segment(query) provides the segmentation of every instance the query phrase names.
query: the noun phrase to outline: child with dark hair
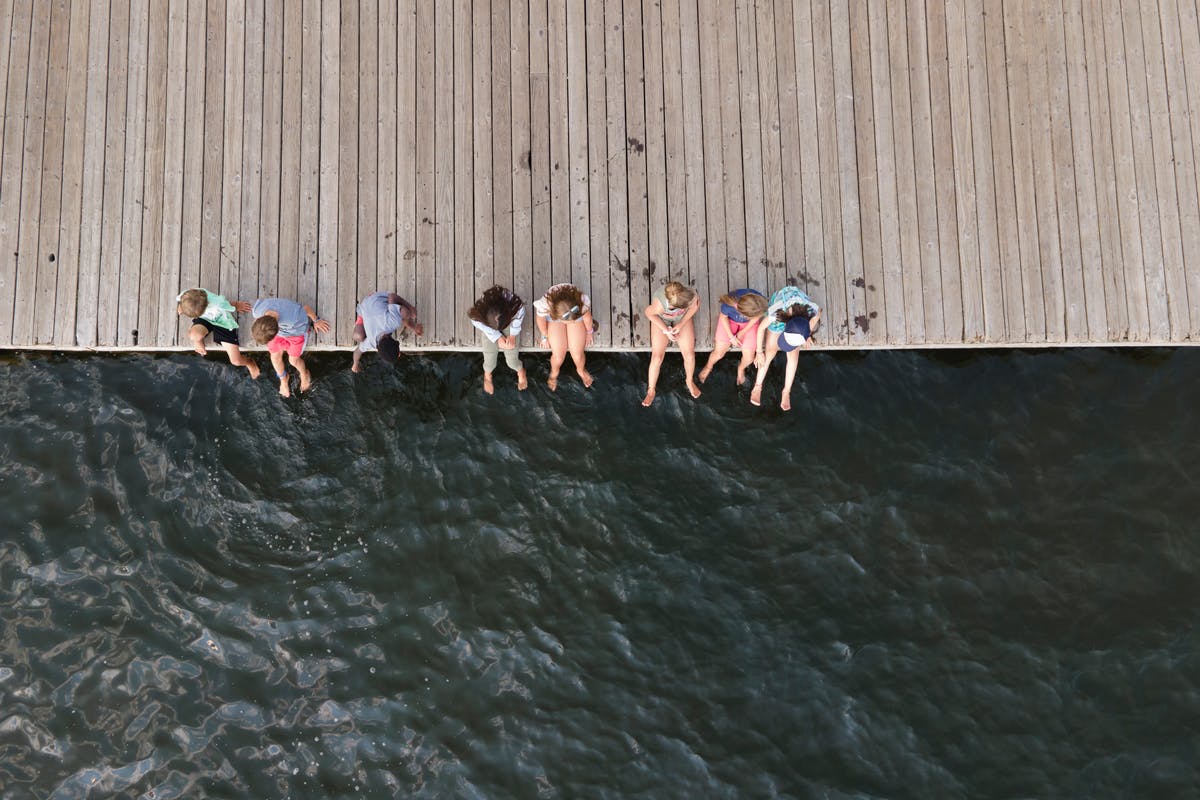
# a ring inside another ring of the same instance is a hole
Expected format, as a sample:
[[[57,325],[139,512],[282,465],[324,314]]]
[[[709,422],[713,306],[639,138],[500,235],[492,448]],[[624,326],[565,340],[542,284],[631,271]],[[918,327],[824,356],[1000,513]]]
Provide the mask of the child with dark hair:
[[[586,360],[585,351],[587,346],[592,342],[595,326],[590,307],[590,299],[575,286],[564,282],[548,289],[542,298],[534,303],[541,345],[551,349],[550,369],[547,384],[551,391],[556,390],[560,370],[569,350],[575,365],[576,370],[585,387],[590,387],[595,380],[585,367]]]
[[[205,341],[209,336],[226,351],[232,365],[245,367],[253,380],[259,378],[260,370],[254,360],[241,354],[236,313],[251,311],[251,304],[240,301],[230,302],[224,297],[201,288],[193,288],[180,293],[177,297],[177,312],[181,315],[192,319],[192,325],[187,334],[196,353],[207,356]]]
[[[330,326],[326,320],[319,319],[312,308],[289,299],[271,298],[257,299],[252,308],[255,319],[252,328],[252,335],[257,343],[266,345],[277,377],[280,381],[280,394],[285,397],[291,397],[285,359],[285,352],[300,376],[300,392],[307,392],[311,387],[311,375],[302,358],[312,327],[321,332],[329,332]]]
[[[483,353],[483,387],[486,394],[494,394],[492,375],[498,362],[498,353],[503,350],[508,367],[516,372],[518,380],[518,390],[524,391],[527,387],[527,374],[519,357],[519,338],[525,314],[524,301],[505,287],[495,285],[486,291],[467,312],[473,326],[484,334]]]
[[[819,326],[821,314],[820,307],[796,286],[785,286],[772,295],[766,314],[765,324],[759,324],[756,362],[757,370],[756,382],[751,394],[750,402],[756,406],[761,405],[761,392],[768,368],[777,353],[782,350],[786,355],[785,380],[780,405],[783,411],[791,410],[790,395],[798,364],[799,347],[810,348],[813,335]]]
[[[353,352],[352,372],[360,372],[360,359],[363,352],[376,351],[385,364],[395,364],[399,354],[399,344],[395,337],[397,331],[408,329],[418,336],[423,335],[423,327],[417,318],[417,311],[413,305],[395,293],[377,292],[364,298],[357,307],[357,316],[352,339],[359,344]]]

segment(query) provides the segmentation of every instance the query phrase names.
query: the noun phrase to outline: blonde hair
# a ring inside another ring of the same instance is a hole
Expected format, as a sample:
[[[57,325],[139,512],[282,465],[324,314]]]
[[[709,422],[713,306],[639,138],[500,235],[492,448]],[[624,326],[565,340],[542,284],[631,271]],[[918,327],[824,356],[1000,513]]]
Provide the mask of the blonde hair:
[[[735,299],[729,294],[722,295],[718,302],[728,305],[734,306],[740,314],[753,319],[765,314],[769,306],[768,299],[754,292],[747,292],[740,297]]]
[[[688,287],[677,281],[670,281],[665,285],[663,290],[664,294],[673,309],[685,308],[691,304],[697,294],[693,289]]]
[[[278,333],[279,328],[277,319],[269,315],[265,315],[256,319],[252,325],[251,331],[253,339],[259,344],[268,344]]]
[[[181,294],[178,303],[178,312],[189,317],[196,318],[201,316],[207,308],[208,303],[207,294],[203,289],[197,288],[186,290]]]
[[[561,321],[571,321],[581,318],[584,312],[582,294],[577,287],[569,284],[552,288],[545,296],[549,309],[551,319]]]

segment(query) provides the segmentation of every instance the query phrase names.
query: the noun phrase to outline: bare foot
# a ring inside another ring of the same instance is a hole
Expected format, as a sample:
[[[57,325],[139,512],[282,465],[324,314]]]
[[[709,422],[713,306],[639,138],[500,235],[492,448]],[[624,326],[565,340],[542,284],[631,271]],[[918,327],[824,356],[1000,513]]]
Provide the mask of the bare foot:
[[[207,356],[207,350],[202,341],[194,345],[194,351],[202,356]]]
[[[311,388],[312,385],[311,378],[302,377],[300,384],[300,392],[303,393],[308,392]]]
[[[260,367],[252,360],[246,360],[246,367],[252,380],[257,380],[260,375]]]
[[[785,392],[781,398],[780,405],[781,410],[786,411],[791,411],[791,406],[790,395]]]
[[[590,388],[594,382],[593,376],[585,370],[580,370],[579,375],[585,388]]]
[[[517,387],[519,391],[525,391],[528,387],[527,372],[523,369],[517,372],[518,382]]]
[[[556,391],[557,387],[558,377],[557,375],[550,375],[547,380],[547,384],[548,388],[552,391]]]
[[[485,372],[483,376],[483,389],[486,394],[490,395],[494,395],[494,385],[491,373]]]
[[[707,366],[699,373],[698,380],[701,383],[705,383],[707,379],[711,373],[713,367]]]
[[[701,395],[701,390],[693,383],[688,383],[687,388],[693,399],[698,399]]]
[[[645,397],[641,403],[643,407],[650,407],[654,401],[656,394],[656,390],[652,388],[648,390],[648,391]]]
[[[740,368],[737,373],[736,381],[736,385],[740,386],[743,385],[746,379],[745,370]]]
[[[290,385],[289,387],[290,380],[286,378],[280,381],[280,387],[279,391],[282,397],[287,398],[291,398]]]
[[[761,398],[762,388],[760,385],[756,385],[751,392],[750,403],[754,406],[761,406]]]

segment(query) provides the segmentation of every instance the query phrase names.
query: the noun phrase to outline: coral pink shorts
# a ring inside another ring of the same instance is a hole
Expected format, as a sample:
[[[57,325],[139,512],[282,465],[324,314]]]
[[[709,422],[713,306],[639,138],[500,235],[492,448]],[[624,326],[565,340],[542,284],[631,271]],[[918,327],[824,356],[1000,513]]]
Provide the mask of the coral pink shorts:
[[[727,319],[730,331],[741,343],[741,351],[755,353],[757,349],[758,337],[758,327],[762,318],[743,323],[734,322]],[[731,338],[726,334],[723,329],[719,326],[716,333],[716,345],[731,345]]]
[[[267,348],[270,353],[285,352],[292,358],[298,358],[302,356],[307,340],[307,336],[285,336],[277,335],[268,343]]]

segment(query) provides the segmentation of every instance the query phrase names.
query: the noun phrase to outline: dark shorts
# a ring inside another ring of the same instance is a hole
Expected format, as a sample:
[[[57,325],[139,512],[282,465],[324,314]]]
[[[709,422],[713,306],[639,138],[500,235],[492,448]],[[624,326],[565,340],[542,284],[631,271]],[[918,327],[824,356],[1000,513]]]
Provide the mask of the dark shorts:
[[[229,330],[213,324],[207,320],[200,318],[193,318],[193,325],[202,325],[212,334],[214,343],[219,344],[229,343],[235,345],[240,345],[237,329]]]

